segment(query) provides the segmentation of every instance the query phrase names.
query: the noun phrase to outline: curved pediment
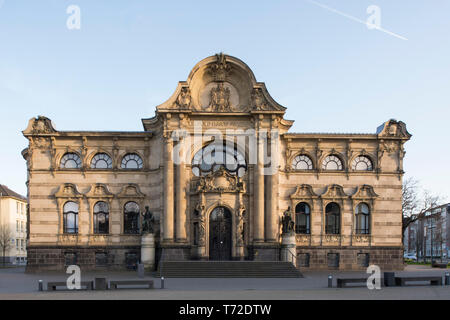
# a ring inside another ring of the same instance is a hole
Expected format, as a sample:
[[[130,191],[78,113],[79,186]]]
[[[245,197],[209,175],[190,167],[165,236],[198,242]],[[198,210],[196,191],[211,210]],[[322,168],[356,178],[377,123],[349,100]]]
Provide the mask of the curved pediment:
[[[108,188],[105,184],[98,183],[93,185],[92,185],[90,190],[86,194],[87,197],[92,198],[112,198],[114,195],[110,192]]]
[[[359,187],[358,187],[356,191],[351,197],[354,199],[373,199],[379,196],[376,194],[372,186],[368,185],[364,185]]]
[[[76,185],[75,185],[71,183],[66,183],[61,186],[60,186],[58,190],[54,195],[57,198],[82,198],[83,196],[77,189]]]
[[[145,194],[143,194],[140,190],[139,186],[136,184],[130,184],[126,186],[122,189],[122,190],[117,196],[120,198],[145,198]]]
[[[344,191],[342,186],[335,184],[328,186],[326,190],[320,197],[323,198],[327,198],[331,199],[342,198],[348,197],[346,193]]]
[[[303,184],[298,186],[297,185],[295,192],[289,197],[292,199],[298,199],[313,198],[317,197],[311,186],[312,185]]]
[[[190,73],[187,80],[179,83],[175,92],[166,102],[157,107],[157,112],[171,112],[175,111],[205,113],[238,113],[261,112],[269,112],[284,113],[285,108],[277,103],[268,93],[264,83],[257,82],[253,73],[249,67],[242,61],[234,57],[220,53],[202,60],[196,64]]]

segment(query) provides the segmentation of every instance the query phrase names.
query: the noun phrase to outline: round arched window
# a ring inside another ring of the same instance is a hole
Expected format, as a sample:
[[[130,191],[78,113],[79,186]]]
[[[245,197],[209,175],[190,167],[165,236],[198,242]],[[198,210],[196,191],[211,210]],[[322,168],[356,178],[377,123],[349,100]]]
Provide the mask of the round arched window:
[[[66,153],[61,159],[60,164],[60,168],[71,169],[76,169],[81,167],[81,160],[77,153]]]
[[[372,171],[373,169],[372,161],[371,161],[369,157],[361,155],[361,156],[356,157],[352,162],[352,169],[356,171]]]
[[[338,156],[334,155],[329,155],[323,160],[322,169],[325,170],[329,170],[338,171],[343,169],[343,167],[342,162]]]
[[[91,162],[91,168],[98,169],[111,169],[112,167],[112,160],[110,156],[108,154],[104,153],[97,153],[93,158]]]
[[[143,161],[139,155],[132,153],[128,154],[127,154],[122,158],[121,167],[123,169],[142,169],[143,165]]]
[[[247,167],[244,156],[235,148],[230,148],[230,146],[226,145],[212,143],[195,153],[192,163],[192,171],[194,175],[199,176],[204,175],[210,172],[219,170],[222,167],[230,173],[233,174],[237,174],[240,178],[245,174]]]
[[[313,168],[312,160],[306,155],[305,155],[301,154],[303,155],[298,155],[293,159],[292,166],[294,170],[312,170]]]

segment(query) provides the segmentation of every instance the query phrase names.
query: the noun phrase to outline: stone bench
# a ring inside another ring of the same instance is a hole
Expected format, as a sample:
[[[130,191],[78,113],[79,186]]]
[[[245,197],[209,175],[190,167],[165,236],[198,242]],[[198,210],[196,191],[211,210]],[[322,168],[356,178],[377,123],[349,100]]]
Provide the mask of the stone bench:
[[[442,277],[436,276],[421,276],[419,277],[395,277],[395,281],[397,286],[405,286],[406,282],[414,282],[425,281],[430,282],[430,285],[442,285]]]
[[[47,291],[55,291],[57,287],[63,287],[68,290],[67,286],[67,282],[48,282],[47,285]],[[86,290],[93,290],[93,281],[81,281],[80,284],[81,287],[86,287]],[[75,288],[74,290],[76,290]]]
[[[367,278],[337,278],[337,287],[339,288],[343,288],[347,287],[346,284],[351,283],[362,283],[366,284],[367,282]]]
[[[148,286],[143,288],[148,289],[153,289],[153,281],[151,280],[116,280],[114,281],[110,281],[109,284],[110,289],[118,289],[118,286],[141,286],[137,288],[142,288],[142,286]],[[134,290],[137,287],[133,287]],[[126,289],[130,289],[132,288],[128,288]]]

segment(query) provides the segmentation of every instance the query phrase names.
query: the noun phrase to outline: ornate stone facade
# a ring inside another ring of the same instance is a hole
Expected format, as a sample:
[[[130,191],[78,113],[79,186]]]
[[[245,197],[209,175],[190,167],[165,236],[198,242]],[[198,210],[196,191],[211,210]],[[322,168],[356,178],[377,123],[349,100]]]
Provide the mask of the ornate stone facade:
[[[200,61],[167,101],[157,107],[155,117],[142,120],[144,128],[143,132],[103,132],[57,131],[49,119],[41,116],[31,119],[23,134],[29,141],[29,147],[22,152],[28,166],[28,179],[30,235],[28,250],[28,270],[61,269],[66,264],[77,263],[86,268],[124,268],[138,261],[140,248],[139,221],[135,212],[127,212],[127,203],[142,213],[147,205],[156,218],[155,235],[158,259],[209,259],[214,256],[223,259],[280,260],[281,217],[288,209],[295,223],[298,266],[313,268],[359,269],[369,262],[385,268],[402,268],[401,193],[403,170],[404,144],[411,137],[402,121],[390,120],[380,126],[374,134],[313,134],[288,132],[294,121],[284,119],[286,108],[278,104],[269,94],[263,83],[257,82],[251,69],[240,60],[231,56],[220,54]]]

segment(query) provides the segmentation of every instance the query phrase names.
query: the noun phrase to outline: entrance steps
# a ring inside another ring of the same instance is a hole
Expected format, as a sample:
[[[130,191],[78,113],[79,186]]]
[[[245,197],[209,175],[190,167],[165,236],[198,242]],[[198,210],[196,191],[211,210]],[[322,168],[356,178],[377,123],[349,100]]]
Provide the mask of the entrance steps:
[[[299,270],[293,264],[288,262],[270,261],[164,261],[160,263],[157,273],[157,275],[161,275],[167,278],[299,278],[303,277]]]

